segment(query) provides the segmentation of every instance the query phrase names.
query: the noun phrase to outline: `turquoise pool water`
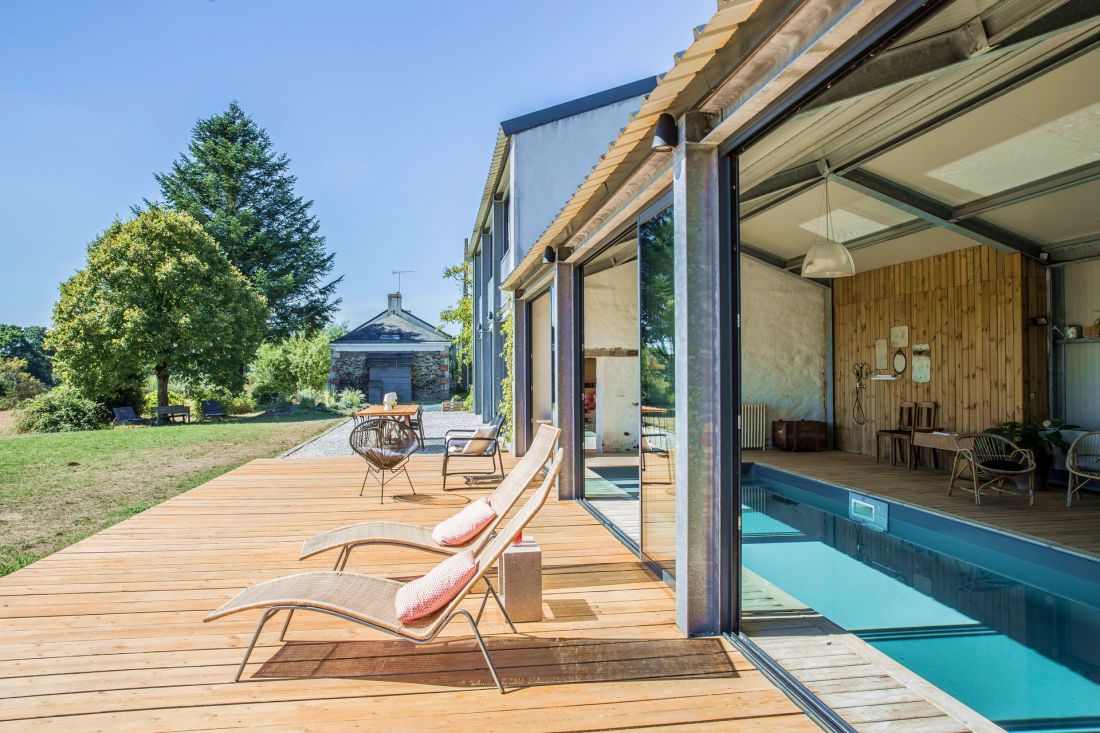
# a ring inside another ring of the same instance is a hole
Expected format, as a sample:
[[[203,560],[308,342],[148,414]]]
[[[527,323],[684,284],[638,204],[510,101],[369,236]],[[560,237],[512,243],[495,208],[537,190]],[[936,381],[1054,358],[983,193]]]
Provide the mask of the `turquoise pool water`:
[[[791,596],[858,636],[997,724],[1011,731],[1100,731],[1100,607],[1094,602],[1100,594],[1100,563],[1082,563],[1080,557],[1017,540],[990,531],[987,546],[973,526],[935,515],[908,523],[903,515],[919,511],[891,504],[891,520],[887,532],[876,531],[847,519],[844,489],[763,475],[754,470],[745,480],[742,525],[744,566]],[[952,553],[943,552],[940,543],[970,549]],[[1060,577],[1068,563],[1076,570],[1073,579]],[[969,542],[957,542],[964,529]]]

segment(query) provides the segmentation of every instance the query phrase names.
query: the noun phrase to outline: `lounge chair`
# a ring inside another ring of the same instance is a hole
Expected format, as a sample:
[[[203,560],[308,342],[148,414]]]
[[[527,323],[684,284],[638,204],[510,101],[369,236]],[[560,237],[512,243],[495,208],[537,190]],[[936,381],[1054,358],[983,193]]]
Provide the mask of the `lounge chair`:
[[[373,473],[378,472],[381,489],[380,494],[380,503],[384,503],[384,493],[387,471],[394,475],[403,471],[414,495],[416,491],[407,470],[407,464],[410,457],[419,450],[420,444],[413,430],[407,424],[388,418],[367,418],[354,427],[349,437],[349,446],[367,462],[367,470],[361,486],[360,497],[364,493],[367,480]]]
[[[1036,466],[1033,454],[1030,450],[1019,447],[1006,438],[990,433],[963,434],[956,438],[957,449],[949,483],[948,496],[954,491],[956,481],[962,479],[967,482],[958,488],[973,493],[976,505],[981,503],[981,492],[986,489],[998,493],[1019,493],[1028,495],[1030,504],[1034,504],[1034,481]]]
[[[354,622],[417,644],[427,644],[434,640],[454,617],[463,616],[468,621],[498,690],[503,694],[504,689],[478,627],[484,608],[491,594],[512,631],[517,632],[492,584],[485,574],[499,559],[517,534],[523,530],[544,504],[560,472],[563,458],[559,449],[554,462],[541,485],[508,523],[476,556],[477,570],[453,599],[442,608],[427,616],[405,624],[397,618],[395,600],[398,592],[406,583],[378,576],[336,571],[312,572],[288,576],[257,584],[243,590],[230,600],[204,618],[204,622],[252,609],[263,609],[262,614],[235,677],[238,682],[264,626],[279,611],[289,612],[280,639],[284,638],[293,611],[315,611]],[[486,590],[476,616],[468,610],[459,607],[480,580],[485,582]]]
[[[133,407],[128,406],[112,408],[114,416],[114,425],[127,425],[142,424],[143,420],[136,413]]]
[[[201,400],[201,411],[203,420],[217,419],[218,420],[224,420],[227,416],[224,412],[219,400]]]
[[[332,570],[344,570],[353,549],[367,545],[394,545],[446,555],[471,549],[477,554],[493,535],[496,528],[517,502],[526,488],[551,459],[560,430],[550,425],[542,425],[527,452],[487,499],[497,514],[496,518],[475,537],[461,546],[442,546],[432,538],[432,527],[381,521],[364,522],[334,529],[311,536],[302,545],[300,560],[325,552],[340,549]]]
[[[447,477],[451,475],[466,475],[468,484],[469,476],[485,479],[498,475],[503,479],[503,462],[500,454],[499,433],[505,419],[501,414],[490,425],[474,430],[449,430],[445,435],[443,464],[442,468],[443,478],[443,490],[447,492]],[[483,464],[485,457],[490,459],[490,470],[470,470],[448,471],[449,462],[453,460],[474,459]],[[499,475],[497,466],[499,462]]]
[[[1081,434],[1074,442],[1066,455],[1067,469],[1070,475],[1067,490],[1067,506],[1071,505],[1074,495],[1080,496],[1080,490],[1090,481],[1100,482],[1100,431]]]

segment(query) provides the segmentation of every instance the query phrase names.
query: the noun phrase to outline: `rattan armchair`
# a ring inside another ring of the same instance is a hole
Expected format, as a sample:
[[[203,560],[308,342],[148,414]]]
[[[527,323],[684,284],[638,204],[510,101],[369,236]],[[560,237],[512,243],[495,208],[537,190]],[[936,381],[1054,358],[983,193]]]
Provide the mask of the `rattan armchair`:
[[[1066,503],[1069,507],[1076,493],[1080,499],[1080,490],[1090,481],[1100,481],[1100,430],[1080,435],[1073,443],[1066,455],[1066,462],[1069,478]]]
[[[958,488],[973,493],[976,505],[981,503],[981,491],[986,490],[998,493],[1012,493],[1027,494],[1030,504],[1034,504],[1034,481],[1036,465],[1032,451],[1019,447],[1006,438],[991,433],[962,434],[956,438],[957,450],[952,469],[948,492],[949,497],[956,486],[957,481],[965,481]]]
[[[403,472],[414,494],[416,491],[407,470],[407,464],[410,457],[420,449],[419,439],[413,429],[403,422],[387,418],[370,418],[361,422],[353,428],[349,438],[350,447],[367,462],[367,471],[361,486],[360,497],[364,493],[367,480],[373,473],[378,473],[381,487],[380,503],[384,502],[384,490],[386,483],[386,472],[393,474]]]

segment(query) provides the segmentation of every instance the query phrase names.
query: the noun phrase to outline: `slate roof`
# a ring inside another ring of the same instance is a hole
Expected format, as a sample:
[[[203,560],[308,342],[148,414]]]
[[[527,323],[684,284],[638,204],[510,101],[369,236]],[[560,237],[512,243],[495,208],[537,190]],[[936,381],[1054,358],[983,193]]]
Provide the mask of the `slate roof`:
[[[374,343],[400,344],[405,343],[450,343],[452,339],[425,321],[403,309],[395,311],[387,309],[331,343],[337,344]]]

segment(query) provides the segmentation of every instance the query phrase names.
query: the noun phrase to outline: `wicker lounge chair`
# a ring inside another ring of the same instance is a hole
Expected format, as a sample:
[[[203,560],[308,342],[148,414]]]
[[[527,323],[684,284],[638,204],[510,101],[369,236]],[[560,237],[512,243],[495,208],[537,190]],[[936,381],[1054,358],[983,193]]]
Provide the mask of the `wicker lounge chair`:
[[[503,479],[503,463],[500,455],[499,434],[505,418],[500,414],[484,431],[486,436],[477,436],[473,430],[452,430],[445,433],[444,452],[442,471],[444,491],[453,490],[447,488],[447,477],[453,475],[466,475],[468,484],[471,477],[486,479],[498,475]],[[490,459],[490,470],[466,470],[448,471],[449,462],[464,459],[472,459],[483,463],[485,457]]]
[[[560,430],[550,425],[542,425],[527,452],[488,498],[498,516],[477,536],[461,546],[441,546],[432,537],[432,527],[392,522],[378,521],[359,523],[315,534],[304,541],[299,559],[303,559],[331,550],[340,549],[332,570],[344,570],[353,549],[366,545],[394,545],[441,554],[455,554],[469,548],[477,553],[493,535],[495,530],[519,499],[526,488],[551,459]]]
[[[544,504],[560,472],[562,460],[560,449],[553,465],[541,485],[507,524],[476,556],[478,570],[451,602],[431,615],[407,624],[398,620],[395,605],[396,594],[405,584],[400,581],[377,576],[335,571],[312,572],[288,576],[250,586],[205,617],[204,622],[252,609],[263,609],[262,614],[235,677],[238,682],[264,626],[278,611],[288,611],[288,617],[280,638],[284,638],[290,618],[289,612],[300,610],[324,613],[388,633],[417,644],[432,642],[455,617],[463,616],[468,621],[497,688],[503,695],[504,689],[477,625],[490,595],[495,599],[512,631],[517,633],[486,573],[497,561],[512,541],[527,525]],[[479,581],[485,581],[486,589],[476,616],[459,606]]]
[[[407,470],[408,459],[420,449],[420,443],[413,430],[404,423],[388,418],[368,418],[354,427],[349,437],[349,446],[367,462],[367,470],[361,486],[360,497],[364,493],[367,480],[373,473],[378,472],[381,489],[380,494],[380,503],[384,503],[384,491],[386,483],[386,470],[394,474],[403,472],[414,495],[416,491]]]
[[[948,492],[950,496],[958,480],[963,479],[966,483],[959,487],[974,494],[975,504],[981,504],[981,490],[988,490],[998,493],[1018,493],[1028,495],[1030,504],[1034,504],[1034,479],[1036,466],[1033,454],[1030,450],[1020,448],[1006,438],[990,433],[963,434],[956,438],[957,451],[952,469]]]
[[[1069,473],[1069,479],[1067,491],[1067,506],[1071,505],[1073,497],[1076,493],[1080,499],[1080,491],[1088,481],[1100,481],[1100,431],[1081,434],[1073,443],[1066,456],[1066,462]]]

